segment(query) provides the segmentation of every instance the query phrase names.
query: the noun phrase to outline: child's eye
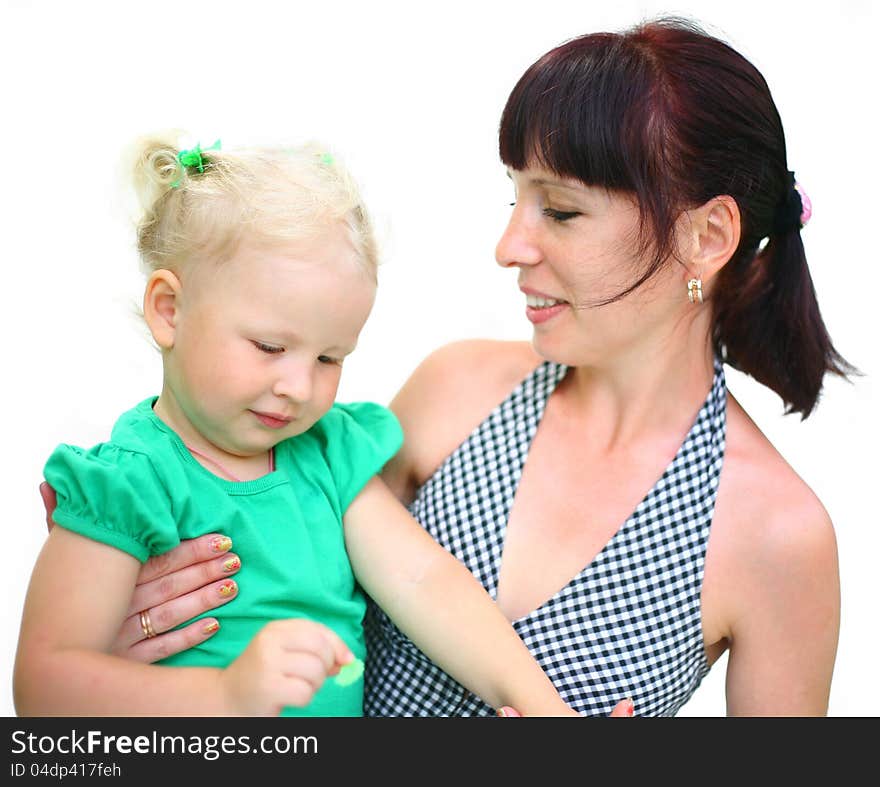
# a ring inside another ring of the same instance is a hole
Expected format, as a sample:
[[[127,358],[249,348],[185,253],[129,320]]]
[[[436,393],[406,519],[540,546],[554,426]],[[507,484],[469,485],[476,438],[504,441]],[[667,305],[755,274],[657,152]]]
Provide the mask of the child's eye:
[[[319,363],[329,365],[341,365],[343,360],[330,357],[331,356],[322,355],[318,357]]]
[[[560,223],[582,214],[576,211],[562,211],[550,208],[544,208],[542,212],[546,216]]]
[[[264,353],[271,354],[275,354],[283,352],[285,348],[281,347],[267,344],[254,340],[252,340],[252,344],[259,350]]]

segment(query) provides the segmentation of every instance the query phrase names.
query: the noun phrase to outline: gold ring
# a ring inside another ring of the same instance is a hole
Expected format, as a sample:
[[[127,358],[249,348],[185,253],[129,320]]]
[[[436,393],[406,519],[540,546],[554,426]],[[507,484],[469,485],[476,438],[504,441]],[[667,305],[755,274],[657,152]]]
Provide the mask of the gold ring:
[[[148,609],[145,609],[139,613],[139,618],[141,629],[145,638],[151,638],[156,636],[156,633],[153,628]]]

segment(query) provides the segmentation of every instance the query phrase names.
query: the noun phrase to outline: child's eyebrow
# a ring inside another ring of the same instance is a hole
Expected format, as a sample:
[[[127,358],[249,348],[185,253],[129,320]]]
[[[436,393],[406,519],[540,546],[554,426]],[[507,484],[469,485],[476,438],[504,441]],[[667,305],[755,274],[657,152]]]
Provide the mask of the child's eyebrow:
[[[285,343],[296,344],[302,343],[302,337],[298,334],[288,330],[273,330],[268,326],[256,332],[261,333],[277,338]],[[324,350],[335,355],[350,355],[356,348],[356,343],[351,345],[345,344],[332,345],[325,347]]]

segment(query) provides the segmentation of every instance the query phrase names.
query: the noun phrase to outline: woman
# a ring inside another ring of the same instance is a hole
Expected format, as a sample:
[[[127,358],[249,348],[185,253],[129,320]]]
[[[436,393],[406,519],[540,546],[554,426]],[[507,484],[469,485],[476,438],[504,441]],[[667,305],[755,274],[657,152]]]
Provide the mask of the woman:
[[[504,342],[466,342],[442,348],[422,363],[391,404],[405,430],[404,448],[383,473],[386,481],[433,536],[464,562],[489,590],[571,706],[587,714],[607,714],[623,697],[632,697],[637,715],[672,715],[689,699],[717,657],[728,650],[727,703],[730,715],[825,714],[838,636],[839,596],[835,536],[822,504],[768,442],[725,388],[723,362],[748,373],[780,395],[790,412],[810,415],[826,374],[852,371],[833,347],[820,317],[800,236],[810,208],[788,170],[782,125],[764,79],[740,54],[682,21],[651,22],[624,34],[594,34],[570,41],[546,54],[523,75],[507,102],[500,125],[500,151],[517,195],[511,218],[495,254],[500,265],[517,269],[535,335],[531,346]],[[236,561],[198,541],[146,566],[117,650],[150,661],[211,635],[204,619],[176,632],[158,634],[220,603],[205,584],[237,570]],[[368,614],[367,714],[383,715],[485,714],[492,713],[432,665],[375,607]]]

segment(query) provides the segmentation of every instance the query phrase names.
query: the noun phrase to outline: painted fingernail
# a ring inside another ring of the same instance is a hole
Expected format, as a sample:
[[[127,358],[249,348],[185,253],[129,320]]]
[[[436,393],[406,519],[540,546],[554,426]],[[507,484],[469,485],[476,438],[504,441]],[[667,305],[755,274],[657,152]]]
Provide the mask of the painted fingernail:
[[[496,711],[496,715],[499,717],[507,717],[507,714],[504,708],[500,708]]]
[[[223,562],[223,567],[224,571],[229,572],[236,570],[242,565],[238,556],[233,556]]]
[[[630,699],[626,701],[625,710],[627,716],[633,716],[634,712],[634,702]]]
[[[210,634],[216,632],[220,627],[219,623],[215,620],[207,624],[203,629],[203,634]]]
[[[235,594],[237,587],[235,582],[231,580],[226,580],[218,587],[218,592],[221,597],[229,597]]]
[[[232,542],[230,538],[225,536],[218,536],[211,540],[210,544],[212,551],[219,553],[226,552],[232,547]]]

